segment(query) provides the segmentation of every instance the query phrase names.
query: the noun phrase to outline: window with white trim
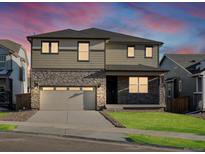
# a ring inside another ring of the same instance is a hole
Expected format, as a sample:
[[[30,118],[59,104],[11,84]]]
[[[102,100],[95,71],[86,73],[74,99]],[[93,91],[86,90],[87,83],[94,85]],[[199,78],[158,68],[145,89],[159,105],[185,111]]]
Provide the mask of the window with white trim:
[[[59,91],[66,91],[67,89],[67,87],[56,87],[56,90]]]
[[[54,89],[54,87],[43,87],[42,90],[45,91],[53,91]]]
[[[80,91],[80,87],[69,87],[69,90],[72,91]]]
[[[0,55],[0,68],[4,68],[6,64],[6,55]]]
[[[129,93],[148,93],[148,77],[129,77]]]
[[[89,43],[84,43],[80,42],[79,44],[78,42],[78,60],[81,61],[89,61]]]

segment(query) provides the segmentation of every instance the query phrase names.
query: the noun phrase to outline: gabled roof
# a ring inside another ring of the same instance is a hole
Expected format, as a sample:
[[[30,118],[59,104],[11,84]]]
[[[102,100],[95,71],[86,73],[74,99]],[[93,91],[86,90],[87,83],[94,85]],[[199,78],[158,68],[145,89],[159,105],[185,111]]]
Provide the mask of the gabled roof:
[[[10,50],[13,54],[18,55],[18,53],[21,47],[21,45],[13,41],[4,39],[0,39],[0,46],[1,46]]]
[[[167,57],[174,61],[178,64],[184,67],[185,68],[198,62],[200,62],[200,61],[205,59],[205,54],[165,54],[163,58],[166,57]],[[162,59],[160,63],[164,60]]]
[[[190,73],[192,73],[188,70],[188,66],[189,68],[190,66],[199,62],[203,60],[205,60],[205,54],[165,54],[160,62],[160,66],[166,56],[168,58],[170,59],[176,63],[178,65]]]
[[[142,43],[147,43],[158,44],[162,45],[164,43],[157,41],[151,40],[143,38],[132,36],[120,33],[108,31],[106,30],[95,28],[90,28],[88,29],[80,30],[80,31],[69,29],[68,29],[57,31],[46,33],[36,35],[28,36],[27,39],[29,40],[33,38],[69,38],[94,39],[104,39],[109,40],[112,42],[123,42]]]
[[[27,37],[28,39],[33,38],[84,38],[88,39],[91,38],[95,38],[98,39],[96,38],[106,39],[102,37],[94,37],[91,35],[87,35],[82,32],[76,30],[68,29],[64,29],[66,30],[62,30],[50,32],[36,35],[29,36]]]
[[[26,51],[23,49],[21,45],[13,41],[5,39],[0,39],[0,46],[9,50],[9,52],[10,52],[17,57],[19,53],[20,48],[22,48],[24,51],[26,57],[25,61],[27,62],[25,63],[28,63],[28,59]]]
[[[111,71],[135,71],[150,72],[156,72],[154,71],[159,72],[165,72],[167,71],[160,68],[153,67],[140,64],[137,65],[106,65],[106,70]]]
[[[131,42],[135,43],[133,42],[144,43],[151,43],[162,44],[164,43],[152,40],[139,37],[137,37],[133,36],[120,33],[114,32],[109,31],[95,28],[90,28],[88,29],[83,30],[79,31],[82,32],[88,35],[90,35],[98,37],[106,37],[110,38],[110,41],[113,42]]]

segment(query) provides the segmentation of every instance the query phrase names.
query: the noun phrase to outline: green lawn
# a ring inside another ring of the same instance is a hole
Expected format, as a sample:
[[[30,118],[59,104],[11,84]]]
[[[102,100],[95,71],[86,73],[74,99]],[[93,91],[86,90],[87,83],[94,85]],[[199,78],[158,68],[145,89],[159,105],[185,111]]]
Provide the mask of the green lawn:
[[[0,124],[0,131],[10,131],[16,128],[16,125],[6,124]]]
[[[5,116],[9,114],[8,112],[0,112],[0,117],[1,117]]]
[[[136,143],[144,144],[148,144],[164,146],[172,147],[185,148],[193,149],[198,150],[205,150],[205,141],[200,141],[184,139],[176,138],[164,137],[160,137],[144,135],[129,135],[128,139],[132,140],[133,141]]]
[[[0,131],[8,131],[12,130],[16,128],[16,125],[6,124],[0,124]],[[0,112],[0,117],[1,117],[5,116],[9,114],[8,112]]]
[[[186,115],[176,114],[161,112],[108,112],[108,114],[119,122],[123,125],[128,128],[140,129],[145,130],[153,130],[164,131],[181,132],[190,133],[201,134],[205,135],[205,120]]]

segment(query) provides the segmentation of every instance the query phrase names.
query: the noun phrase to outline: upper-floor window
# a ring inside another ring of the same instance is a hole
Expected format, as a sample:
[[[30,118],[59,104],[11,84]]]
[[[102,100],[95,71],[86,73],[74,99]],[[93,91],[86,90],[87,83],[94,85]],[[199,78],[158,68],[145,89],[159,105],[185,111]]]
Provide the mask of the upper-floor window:
[[[202,92],[202,77],[198,77],[197,80],[197,86],[198,84],[197,88],[197,92]]]
[[[128,46],[127,51],[127,57],[130,57],[128,58],[133,57],[135,56],[135,47],[133,46]]]
[[[148,77],[129,77],[129,93],[148,93]]]
[[[58,53],[59,51],[59,46],[58,42],[42,42],[42,53]]]
[[[0,55],[0,68],[4,68],[6,63],[6,56],[4,55]]]
[[[25,70],[23,66],[21,67],[19,67],[19,80],[21,81],[25,81]]]
[[[78,60],[81,61],[89,61],[89,43],[87,42],[81,42],[79,43],[78,44]]]
[[[145,57],[148,58],[152,58],[153,56],[153,47],[151,47],[147,46],[146,48],[145,46]]]

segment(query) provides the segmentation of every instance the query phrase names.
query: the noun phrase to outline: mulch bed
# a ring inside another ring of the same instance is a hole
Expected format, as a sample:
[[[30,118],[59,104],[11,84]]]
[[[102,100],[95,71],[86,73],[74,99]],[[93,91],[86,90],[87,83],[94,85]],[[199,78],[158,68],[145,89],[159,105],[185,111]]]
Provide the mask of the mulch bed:
[[[4,116],[0,116],[0,121],[24,121],[28,120],[31,116],[35,114],[37,112],[34,110],[30,110],[26,111],[22,111],[14,112],[16,111],[10,112],[9,110],[8,114]]]

